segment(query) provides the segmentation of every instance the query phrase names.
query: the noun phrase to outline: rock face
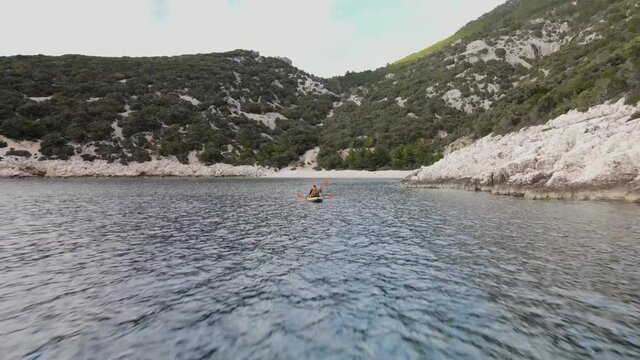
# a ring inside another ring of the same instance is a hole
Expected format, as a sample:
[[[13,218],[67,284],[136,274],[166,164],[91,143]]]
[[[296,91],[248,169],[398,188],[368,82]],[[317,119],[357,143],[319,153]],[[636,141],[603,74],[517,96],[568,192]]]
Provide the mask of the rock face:
[[[447,146],[446,146],[444,151],[443,153],[445,156],[450,154],[454,152],[455,151],[462,149],[470,145],[474,142],[475,138],[476,137],[472,135],[470,136],[464,136],[456,140]]]
[[[628,106],[621,100],[616,103],[596,106],[583,113],[574,110],[556,118],[543,125],[530,127],[502,136],[489,135],[468,146],[451,153],[435,164],[415,171],[402,181],[405,187],[457,188],[539,199],[561,198],[568,199],[607,199],[640,202],[640,120],[638,116],[640,106]]]
[[[195,164],[183,164],[173,159],[162,159],[139,163],[135,162],[124,165],[117,163],[109,163],[103,160],[96,160],[92,162],[83,161],[75,158],[67,161],[57,160],[40,161],[15,157],[6,157],[0,164],[0,177],[29,177],[33,176],[56,177],[124,177],[147,176],[192,176],[215,177],[233,176],[254,177],[260,177],[274,174],[273,170],[257,166],[234,166],[227,164],[216,164],[208,166],[199,163]]]

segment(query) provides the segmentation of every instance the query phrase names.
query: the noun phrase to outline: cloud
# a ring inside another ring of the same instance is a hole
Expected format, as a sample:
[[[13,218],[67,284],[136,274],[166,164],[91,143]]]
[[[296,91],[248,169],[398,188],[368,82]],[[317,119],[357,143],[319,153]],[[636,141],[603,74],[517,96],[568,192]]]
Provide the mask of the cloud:
[[[346,0],[129,0],[62,0],[52,1],[30,0],[2,0],[9,3],[0,14],[0,52],[6,54],[43,54],[58,55],[68,53],[108,56],[145,56],[228,51],[239,48],[256,50],[267,56],[285,56],[293,60],[295,65],[309,72],[323,76],[342,74],[346,71],[372,69],[401,58],[451,34],[460,26],[505,0],[454,0],[448,1],[424,0],[380,1]],[[452,14],[453,4],[462,9]]]

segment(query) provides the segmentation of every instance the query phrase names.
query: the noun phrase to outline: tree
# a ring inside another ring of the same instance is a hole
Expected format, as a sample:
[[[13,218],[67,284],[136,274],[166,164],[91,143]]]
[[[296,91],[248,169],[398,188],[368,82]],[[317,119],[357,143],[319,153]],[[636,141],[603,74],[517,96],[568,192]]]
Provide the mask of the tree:
[[[221,153],[220,148],[216,143],[207,143],[204,150],[198,155],[198,159],[205,164],[210,165],[217,163],[223,162],[224,157]]]
[[[66,160],[74,154],[74,149],[71,145],[67,144],[67,141],[58,134],[55,133],[45,135],[42,139],[40,150],[41,153],[48,158],[55,159]]]

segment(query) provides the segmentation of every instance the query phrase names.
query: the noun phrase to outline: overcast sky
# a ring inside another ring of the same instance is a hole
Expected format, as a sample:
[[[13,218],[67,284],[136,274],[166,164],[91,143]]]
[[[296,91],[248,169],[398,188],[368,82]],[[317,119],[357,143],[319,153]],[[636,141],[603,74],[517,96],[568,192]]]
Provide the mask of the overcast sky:
[[[255,50],[266,56],[284,56],[290,58],[297,67],[320,76],[340,75],[347,71],[374,69],[404,57],[450,35],[463,25],[496,7],[506,0],[0,0],[0,55],[31,54],[61,55],[69,53],[108,56],[121,56],[170,55],[227,51],[240,48]]]

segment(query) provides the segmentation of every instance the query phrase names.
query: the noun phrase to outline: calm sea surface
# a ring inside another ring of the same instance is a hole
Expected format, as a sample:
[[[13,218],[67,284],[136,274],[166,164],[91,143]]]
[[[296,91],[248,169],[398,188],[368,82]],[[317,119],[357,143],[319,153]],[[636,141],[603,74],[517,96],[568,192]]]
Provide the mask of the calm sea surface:
[[[72,180],[0,180],[0,359],[83,359],[279,359],[372,358],[379,359],[578,358],[623,359],[640,358],[640,205],[594,202],[533,201],[461,191],[401,189],[395,181],[337,180],[328,190],[337,197],[322,204],[299,204],[295,193],[307,192],[313,180],[177,179],[76,179]]]

